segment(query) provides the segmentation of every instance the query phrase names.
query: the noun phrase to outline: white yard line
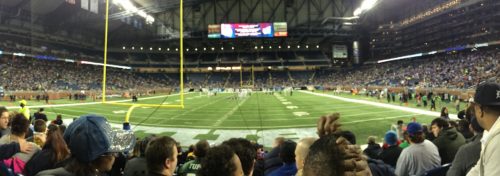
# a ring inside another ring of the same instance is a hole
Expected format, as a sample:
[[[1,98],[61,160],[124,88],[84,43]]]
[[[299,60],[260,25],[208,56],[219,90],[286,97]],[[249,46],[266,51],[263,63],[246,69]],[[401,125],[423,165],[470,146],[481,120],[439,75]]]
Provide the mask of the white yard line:
[[[239,109],[241,105],[242,105],[250,98],[248,97],[247,97],[241,101],[229,111],[221,117],[222,118],[217,119],[216,123],[213,124],[212,127],[217,127],[224,122],[227,118],[228,120],[229,116],[233,115],[235,111]]]
[[[306,91],[299,91],[303,93],[304,93],[318,96],[331,98],[343,101],[355,103],[372,105],[373,106],[382,107],[386,108],[399,110],[414,113],[438,117],[440,116],[440,112],[436,112],[425,110],[407,107],[398,106],[389,104],[375,102],[364,100],[360,100],[347,98],[331,95]],[[456,114],[449,114],[450,118],[454,119],[458,119]]]
[[[198,110],[214,104],[227,99],[227,97],[223,96],[221,97],[217,100],[215,101],[211,101],[211,102],[195,108],[193,108],[187,111],[183,111],[183,113],[181,113],[172,117],[168,118],[161,118],[159,119],[169,120],[173,120],[177,118],[187,114]],[[151,119],[154,119],[154,117],[151,117]],[[161,122],[163,122],[162,120]]]

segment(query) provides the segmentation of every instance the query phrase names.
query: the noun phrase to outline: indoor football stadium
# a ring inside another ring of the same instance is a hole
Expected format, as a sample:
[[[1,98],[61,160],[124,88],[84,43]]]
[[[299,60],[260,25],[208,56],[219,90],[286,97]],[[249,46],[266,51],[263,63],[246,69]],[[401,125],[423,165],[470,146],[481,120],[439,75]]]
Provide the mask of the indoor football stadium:
[[[466,176],[500,175],[500,152],[488,149],[500,144],[500,51],[500,1],[493,0],[85,0],[0,0],[0,175],[14,176],[79,175],[255,176],[346,176],[350,175],[399,176]]]

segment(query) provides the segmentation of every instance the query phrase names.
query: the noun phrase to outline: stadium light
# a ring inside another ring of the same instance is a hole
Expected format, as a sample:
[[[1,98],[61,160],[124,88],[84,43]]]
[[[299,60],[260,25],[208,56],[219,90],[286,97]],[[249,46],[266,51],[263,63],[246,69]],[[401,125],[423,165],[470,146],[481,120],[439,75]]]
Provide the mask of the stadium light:
[[[12,53],[13,56],[18,56],[23,57],[27,55],[23,53],[22,53]]]
[[[221,50],[224,50],[224,47],[221,47]]]
[[[152,49],[154,48],[150,47],[150,51],[154,50]]]
[[[158,48],[159,51],[163,50],[161,49],[163,48]]]
[[[198,51],[197,47],[196,49],[195,47],[195,51]]]
[[[178,51],[178,48],[175,48],[175,51]]]
[[[280,44],[278,47],[280,50],[282,48]]]
[[[354,16],[358,16],[374,7],[377,3],[378,0],[364,0],[361,5],[360,7],[359,7],[355,10],[354,10],[353,14]]]
[[[149,15],[144,11],[139,9],[135,6],[133,4],[130,0],[113,0],[113,3],[117,5],[120,5],[126,11],[130,13],[134,13],[144,18],[145,18],[147,24],[152,24],[155,20],[155,18],[153,16]]]
[[[204,47],[203,50],[206,51],[206,47]]]
[[[256,46],[253,48],[256,50],[259,48]]]
[[[300,48],[300,45],[297,45],[297,48]]]
[[[292,47],[289,45],[286,47],[289,49]]]
[[[321,46],[317,45],[316,44],[316,48],[319,48]]]
[[[308,44],[307,46],[306,44],[306,48],[309,48]]]
[[[230,48],[233,50],[236,48],[232,47]]]
[[[263,47],[265,46],[261,46],[261,49],[265,48]]]
[[[143,50],[143,47],[140,47],[140,50]]]
[[[272,46],[269,46],[269,49],[272,49]]]
[[[121,48],[124,50],[127,48],[124,46]]]
[[[133,49],[131,50],[135,50],[135,47],[134,46],[130,47]]]
[[[186,50],[188,53],[189,49],[189,48],[187,48]]]
[[[167,48],[167,51],[170,51],[170,48]]]

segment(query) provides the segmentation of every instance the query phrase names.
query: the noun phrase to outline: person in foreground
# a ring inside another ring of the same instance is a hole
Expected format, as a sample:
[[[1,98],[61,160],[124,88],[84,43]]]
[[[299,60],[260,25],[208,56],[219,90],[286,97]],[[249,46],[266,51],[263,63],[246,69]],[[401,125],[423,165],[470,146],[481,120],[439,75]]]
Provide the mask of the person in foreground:
[[[177,156],[178,154],[176,141],[170,137],[166,136],[162,136],[152,140],[149,144],[146,150],[146,157],[148,172],[148,176],[173,176],[177,165]]]
[[[135,143],[135,137],[131,131],[116,130],[112,129],[110,125],[104,117],[95,115],[84,115],[79,118],[69,125],[64,134],[64,138],[71,152],[71,156],[66,166],[50,170],[43,171],[37,174],[37,176],[88,176],[103,175],[104,172],[110,171],[114,162],[116,153],[121,152],[130,151],[133,147]]]
[[[229,146],[223,144],[218,146],[209,149],[206,156],[202,160],[201,167],[198,171],[197,176],[243,176],[244,174],[241,163],[239,157],[235,153]]]
[[[404,149],[400,155],[397,162],[395,171],[396,175],[400,176],[404,176],[423,175],[427,171],[435,168],[441,165],[441,159],[439,155],[438,148],[430,141],[425,139],[422,126],[416,122],[412,122],[408,124],[407,129],[404,136],[410,142],[410,146]]]
[[[500,84],[496,83],[483,83],[477,87],[473,103],[470,104],[474,108],[475,116],[480,126],[484,128],[483,136],[481,140],[481,145],[482,143],[480,158],[475,167],[470,170],[467,176],[496,176],[500,175],[500,152],[497,147],[500,146],[500,120],[498,120],[500,116]]]

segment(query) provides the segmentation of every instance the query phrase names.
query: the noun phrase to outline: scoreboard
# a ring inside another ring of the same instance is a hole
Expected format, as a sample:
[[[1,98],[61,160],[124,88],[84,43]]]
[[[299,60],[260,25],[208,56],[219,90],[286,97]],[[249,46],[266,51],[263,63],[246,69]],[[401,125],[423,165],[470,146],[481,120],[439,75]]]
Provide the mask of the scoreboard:
[[[282,22],[278,22],[274,23],[225,23],[218,25],[217,24],[208,26],[208,38],[250,38],[248,37],[261,38],[284,37],[288,36],[287,29],[287,24]]]

